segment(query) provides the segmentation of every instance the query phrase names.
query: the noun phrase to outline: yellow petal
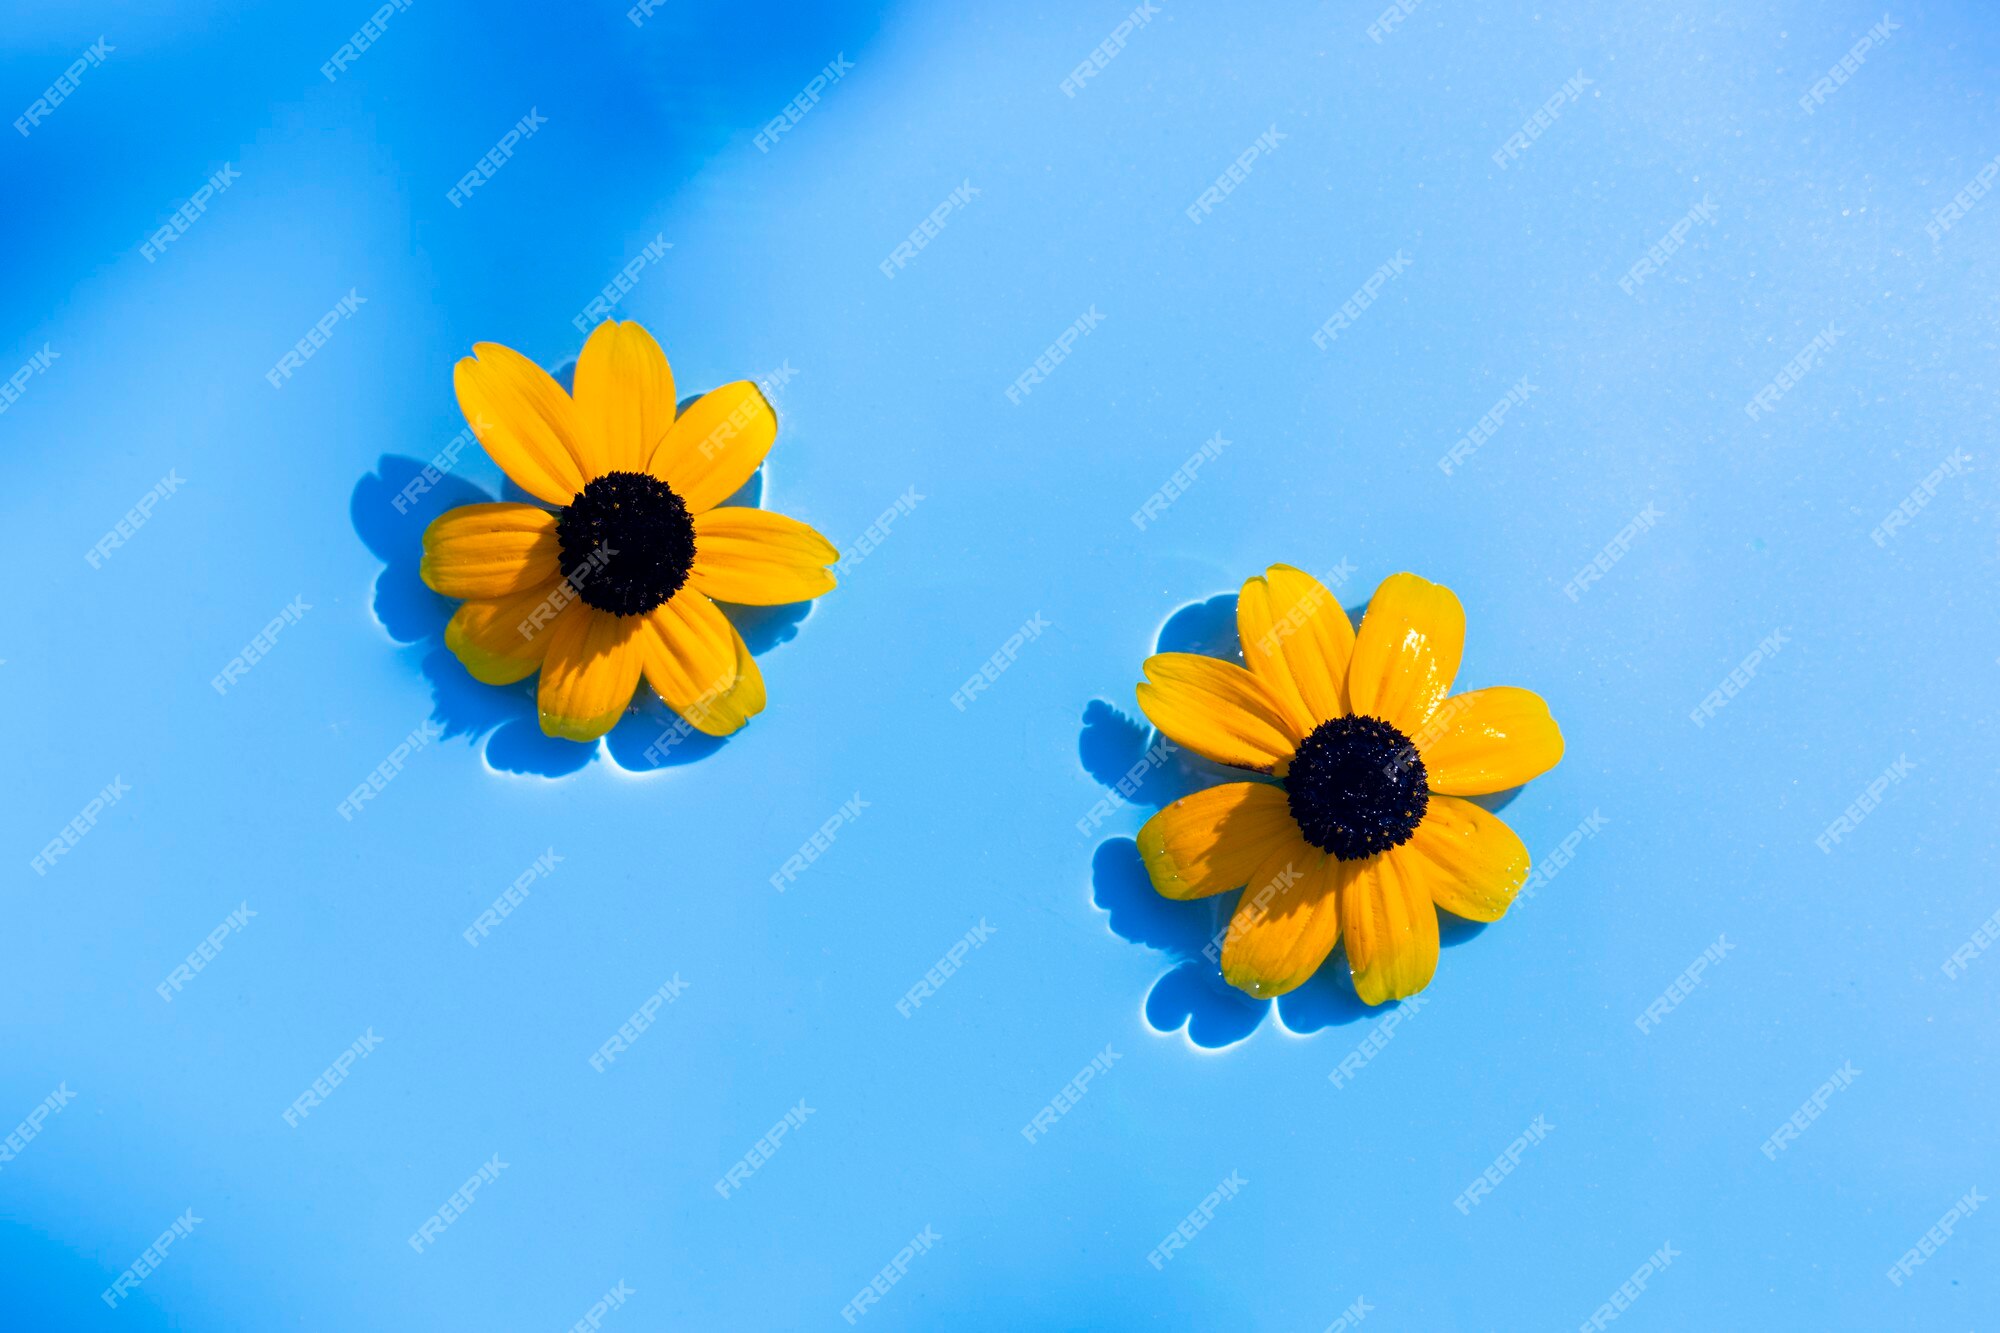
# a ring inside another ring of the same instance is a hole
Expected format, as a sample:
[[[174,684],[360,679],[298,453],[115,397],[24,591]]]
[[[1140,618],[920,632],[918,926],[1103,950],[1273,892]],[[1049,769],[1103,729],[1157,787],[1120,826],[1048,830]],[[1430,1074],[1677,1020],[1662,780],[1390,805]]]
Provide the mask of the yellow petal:
[[[1216,762],[1266,773],[1283,773],[1301,737],[1262,683],[1246,669],[1215,658],[1183,653],[1164,653],[1150,656],[1142,667],[1150,682],[1136,686],[1139,706],[1158,729],[1172,741]]]
[[[1233,783],[1212,787],[1175,801],[1148,820],[1137,837],[1138,847],[1156,890],[1168,898],[1190,900],[1244,886],[1272,847],[1299,836],[1283,788],[1261,783]]]
[[[1339,888],[1349,876],[1349,865],[1309,845],[1294,831],[1291,846],[1269,856],[1243,894],[1232,917],[1222,955],[1222,971],[1228,983],[1262,999],[1291,991],[1308,980],[1332,952],[1341,932]]]
[[[638,322],[606,320],[592,333],[578,359],[574,378],[576,414],[592,452],[593,476],[608,471],[642,472],[674,421],[676,405],[674,381],[668,361],[654,338]]]
[[[747,507],[713,508],[695,515],[696,555],[689,585],[714,599],[745,605],[777,605],[811,599],[835,587],[835,578],[824,568],[840,558],[834,546],[810,526],[784,515]]]
[[[586,454],[571,400],[547,373],[524,356],[496,343],[475,344],[476,358],[462,358],[455,367],[454,382],[462,412],[482,445],[507,475],[524,490],[554,505],[568,505],[592,475],[585,465]]]
[[[756,384],[741,380],[713,390],[688,408],[657,445],[647,470],[674,488],[694,514],[711,509],[736,491],[750,478],[771,448],[777,432],[777,418]]]
[[[1435,905],[1469,920],[1488,922],[1500,919],[1525,881],[1531,858],[1518,836],[1501,819],[1472,802],[1445,795],[1433,795],[1421,824],[1408,842],[1387,854],[1402,859],[1414,878],[1423,884]]]
[[[1289,565],[1271,565],[1264,576],[1246,581],[1238,600],[1238,626],[1245,662],[1281,702],[1295,705],[1304,719],[1305,734],[1321,722],[1347,713],[1346,681],[1355,638],[1353,627],[1338,599],[1315,578]]]
[[[505,685],[522,680],[539,668],[544,660],[554,623],[573,603],[582,610],[569,586],[557,577],[503,598],[468,601],[457,610],[446,628],[445,642],[474,678],[488,684]]]
[[[610,730],[624,714],[639,680],[641,655],[636,642],[646,626],[643,618],[614,616],[578,602],[559,616],[550,634],[538,692],[539,721],[545,734],[580,741],[593,741]]]
[[[1431,791],[1462,795],[1485,795],[1519,785],[1553,768],[1565,752],[1562,736],[1544,701],[1534,692],[1514,687],[1492,687],[1449,697],[1413,738],[1424,763]]]
[[[649,630],[641,643],[644,676],[661,699],[696,728],[713,736],[726,736],[741,728],[748,719],[763,710],[766,700],[761,673],[735,628],[708,597],[691,588],[684,588],[667,603],[644,618]]]
[[[1430,897],[1401,848],[1347,864],[1351,874],[1340,889],[1341,919],[1356,992],[1365,1003],[1375,1005],[1417,994],[1429,983],[1437,966],[1440,944],[1437,916]]]
[[[502,597],[545,583],[559,574],[559,545],[554,514],[533,506],[514,503],[487,503],[462,506],[440,516],[425,529],[420,575],[427,585],[444,596],[468,599]]]
[[[1464,636],[1464,612],[1456,596],[1448,589],[1406,572],[1385,578],[1368,607],[1356,638],[1348,675],[1348,704],[1354,713],[1378,718],[1414,737],[1447,694],[1460,666]]]

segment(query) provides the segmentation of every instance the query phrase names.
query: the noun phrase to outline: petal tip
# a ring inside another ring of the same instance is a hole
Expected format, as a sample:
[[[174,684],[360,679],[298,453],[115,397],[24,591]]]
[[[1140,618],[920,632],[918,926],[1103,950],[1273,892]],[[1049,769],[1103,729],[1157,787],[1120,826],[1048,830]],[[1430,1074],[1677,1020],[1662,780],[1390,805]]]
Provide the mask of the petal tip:
[[[588,719],[578,719],[537,709],[541,730],[550,737],[585,743],[596,741],[610,731],[626,711],[622,708],[615,712]]]
[[[1178,900],[1188,896],[1183,892],[1176,892],[1186,887],[1178,866],[1167,849],[1160,816],[1156,815],[1142,827],[1136,839],[1138,849],[1154,891],[1166,898]],[[1173,809],[1170,805],[1161,815]]]
[[[1366,971],[1353,972],[1352,977],[1357,996],[1370,1007],[1410,998],[1425,991],[1433,978],[1428,975],[1410,985],[1410,979],[1387,975],[1390,969],[1377,968]]]
[[[1308,977],[1269,977],[1252,968],[1239,966],[1232,968],[1225,963],[1223,973],[1225,981],[1233,987],[1259,1000],[1270,1000],[1294,990],[1305,981]]]

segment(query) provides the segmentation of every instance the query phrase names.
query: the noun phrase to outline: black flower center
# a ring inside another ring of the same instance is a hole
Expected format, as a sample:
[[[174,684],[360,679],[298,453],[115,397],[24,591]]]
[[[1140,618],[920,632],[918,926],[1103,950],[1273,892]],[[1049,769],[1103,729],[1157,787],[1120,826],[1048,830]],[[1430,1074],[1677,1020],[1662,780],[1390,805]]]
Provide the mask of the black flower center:
[[[646,613],[665,603],[685,584],[695,557],[694,523],[684,500],[664,482],[646,474],[613,470],[590,481],[557,516],[561,573],[587,605],[620,616]]]
[[[1322,722],[1299,746],[1285,780],[1291,812],[1306,840],[1342,860],[1357,860],[1402,844],[1412,836],[1426,812],[1429,796],[1426,771],[1415,747],[1400,730],[1375,717],[1350,715]]]

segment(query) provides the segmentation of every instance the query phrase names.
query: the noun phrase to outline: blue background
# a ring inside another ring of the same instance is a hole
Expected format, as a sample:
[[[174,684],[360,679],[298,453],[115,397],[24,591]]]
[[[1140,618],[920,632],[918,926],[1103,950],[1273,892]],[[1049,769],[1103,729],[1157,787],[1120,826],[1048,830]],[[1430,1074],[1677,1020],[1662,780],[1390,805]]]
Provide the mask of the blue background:
[[[622,1279],[634,1293],[605,1329],[847,1328],[840,1310],[927,1225],[941,1238],[859,1321],[864,1328],[1323,1329],[1363,1300],[1368,1329],[1577,1328],[1664,1244],[1677,1253],[1615,1327],[1964,1328],[1993,1322],[2000,1215],[1981,1209],[1899,1287],[1884,1275],[1966,1191],[2000,1186],[1992,1116],[2000,958],[1943,966],[1995,910],[1995,202],[1932,240],[1925,225],[2000,149],[1995,23],[1982,4],[1920,3],[1812,115],[1798,101],[1883,15],[1863,3],[1424,4],[1378,43],[1368,4],[1164,4],[1076,97],[1060,89],[1129,5],[685,7],[410,5],[336,82],[319,71],[371,7],[195,4],[22,7],[0,60],[9,119],[100,36],[115,49],[30,136],[0,140],[0,379],[47,344],[59,356],[0,417],[13,596],[0,667],[15,724],[5,827],[14,858],[0,943],[0,1131],[65,1083],[75,1099],[0,1171],[0,1296],[9,1329],[564,1329]],[[1551,702],[1569,752],[1504,809],[1540,863],[1595,814],[1603,827],[1517,912],[1483,931],[1451,926],[1436,982],[1384,1045],[1336,963],[1277,1007],[1232,999],[1201,960],[1217,904],[1166,905],[1146,892],[1129,838],[1156,804],[1214,775],[1164,768],[1107,821],[1089,813],[1148,744],[1131,688],[1156,645],[1230,649],[1229,597],[1267,562],[1351,569],[1349,606],[1402,568],[1451,585],[1468,609],[1463,685],[1522,684]],[[582,343],[571,317],[657,235],[673,244],[618,306],[659,335],[684,392],[790,371],[761,498],[848,549],[906,491],[923,497],[811,612],[746,615],[772,703],[736,738],[642,755],[668,720],[650,700],[600,748],[540,739],[529,691],[475,685],[439,645],[449,607],[414,580],[422,524],[501,481],[477,449],[409,516],[389,498],[460,430],[450,366],[483,339],[561,367]],[[204,1219],[120,1310],[97,1295],[186,1209]],[[426,720],[446,731],[351,821],[336,804]],[[445,194],[531,106],[549,122],[460,209]],[[1617,280],[1704,196],[1717,216],[1632,295]],[[509,1166],[423,1254],[405,1239],[493,1154]],[[1830,322],[1846,336],[1759,421],[1744,404]],[[367,301],[280,390],[264,373],[350,290]],[[225,163],[242,175],[153,263],[139,246]],[[475,950],[460,933],[548,848],[563,860]],[[114,777],[131,791],[44,875],[29,860]],[[281,1113],[367,1030],[382,1044],[296,1129]],[[1398,250],[1411,264],[1328,349],[1310,335]],[[312,607],[225,696],[209,682],[294,597]],[[1455,474],[1437,461],[1521,377],[1537,390]],[[1973,461],[1885,546],[1868,534],[1956,449]],[[170,469],[185,482],[99,569],[82,557]],[[169,1004],[154,989],[241,903],[257,913]],[[729,1199],[712,1185],[801,1099],[813,1113]],[[767,153],[752,138],[836,55],[854,64]],[[894,279],[877,265],[963,182],[980,191]],[[1862,1072],[1775,1161],[1759,1148],[1845,1062]],[[1539,1115],[1554,1128],[1478,1207],[1452,1202]],[[1183,211],[1271,126],[1286,136],[1198,226]],[[676,975],[687,990],[603,1073],[588,1057]],[[1021,403],[1005,389],[1088,309],[1104,321]],[[1577,72],[1592,83],[1504,170],[1491,154]],[[1143,531],[1130,516],[1218,431],[1231,444]],[[868,804],[782,895],[769,877],[856,793]],[[1035,615],[1050,625],[968,709],[949,697]],[[1019,1131],[1107,1044],[1118,1058],[1035,1144]],[[1652,1032],[1635,1020],[1719,936],[1731,951]],[[1662,517],[1580,598],[1562,588],[1650,503]],[[1248,1183],[1159,1268],[1147,1255],[1233,1171]],[[1814,840],[1899,757],[1914,767],[1830,852]],[[895,1003],[981,921],[993,934],[908,1017]],[[1774,631],[1785,645],[1703,726],[1689,713]]]

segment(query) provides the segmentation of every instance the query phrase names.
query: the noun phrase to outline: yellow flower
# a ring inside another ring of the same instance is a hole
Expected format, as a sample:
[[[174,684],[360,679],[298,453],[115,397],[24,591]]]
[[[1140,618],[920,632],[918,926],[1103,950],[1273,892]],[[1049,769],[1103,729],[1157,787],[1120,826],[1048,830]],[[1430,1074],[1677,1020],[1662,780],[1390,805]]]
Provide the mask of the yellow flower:
[[[1191,899],[1246,887],[1229,927],[1220,963],[1229,983],[1260,998],[1285,993],[1309,979],[1344,935],[1356,992],[1369,1005],[1413,995],[1430,983],[1440,954],[1436,907],[1478,922],[1498,920],[1526,879],[1530,858],[1519,838],[1495,816],[1466,798],[1521,785],[1557,764],[1563,739],[1542,698],[1526,690],[1502,686],[1447,697],[1461,661],[1465,615],[1454,593],[1409,573],[1394,574],[1379,586],[1357,635],[1339,601],[1309,574],[1278,564],[1242,586],[1236,617],[1246,666],[1194,654],[1162,653],[1146,660],[1138,704],[1164,736],[1209,759],[1283,780],[1220,785],[1176,801],[1145,824],[1137,841],[1154,886],[1166,898]]]
[[[575,367],[573,398],[533,361],[504,346],[481,342],[454,370],[460,408],[486,450],[517,485],[555,509],[513,502],[466,505],[438,517],[425,532],[421,577],[440,594],[466,600],[447,626],[446,643],[476,679],[501,686],[541,671],[537,705],[544,733],[588,742],[607,732],[625,712],[642,675],[666,703],[704,733],[723,737],[737,730],[766,704],[761,674],[737,631],[715,602],[771,606],[815,597],[834,587],[835,548],[807,524],[757,508],[717,506],[752,477],[773,444],[778,424],[756,385],[743,380],[712,390],[677,416],[672,370],[657,343],[638,323],[606,320],[590,336]]]

